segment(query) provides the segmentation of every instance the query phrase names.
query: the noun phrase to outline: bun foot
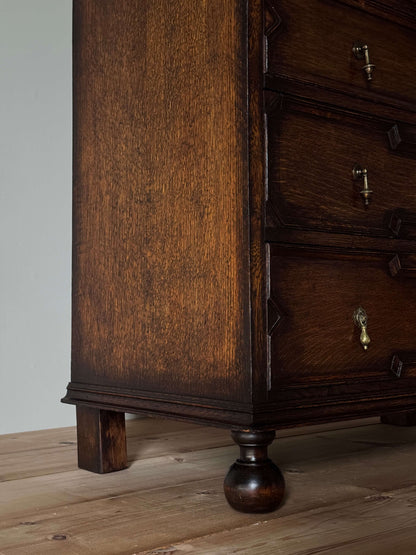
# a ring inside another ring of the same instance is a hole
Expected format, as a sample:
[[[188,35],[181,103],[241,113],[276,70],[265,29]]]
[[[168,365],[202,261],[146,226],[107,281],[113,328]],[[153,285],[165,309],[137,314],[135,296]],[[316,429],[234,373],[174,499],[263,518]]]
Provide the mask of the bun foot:
[[[283,498],[285,486],[283,475],[277,466],[267,457],[267,447],[275,438],[275,431],[252,432],[248,431],[232,431],[232,438],[240,447],[240,457],[231,467],[225,478],[224,485],[225,496],[231,507],[241,512],[256,513],[262,513],[274,511],[280,504]]]

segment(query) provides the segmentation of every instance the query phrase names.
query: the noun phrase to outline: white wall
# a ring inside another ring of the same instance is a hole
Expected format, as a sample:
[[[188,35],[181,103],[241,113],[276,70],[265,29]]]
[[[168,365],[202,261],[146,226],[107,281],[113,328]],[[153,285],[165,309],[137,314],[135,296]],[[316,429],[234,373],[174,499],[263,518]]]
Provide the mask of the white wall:
[[[71,425],[75,423],[75,408],[60,403],[70,376],[71,182],[71,34],[72,0],[0,0],[0,433],[6,433]]]

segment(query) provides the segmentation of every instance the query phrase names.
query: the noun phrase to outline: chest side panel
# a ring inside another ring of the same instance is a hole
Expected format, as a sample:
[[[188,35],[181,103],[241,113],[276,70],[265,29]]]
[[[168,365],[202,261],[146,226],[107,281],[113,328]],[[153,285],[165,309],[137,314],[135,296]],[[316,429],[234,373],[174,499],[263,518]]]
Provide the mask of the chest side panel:
[[[72,380],[76,382],[240,401],[250,398],[250,366],[247,157],[246,8],[242,2],[200,2],[156,0],[116,1],[87,0],[74,2],[74,236]]]

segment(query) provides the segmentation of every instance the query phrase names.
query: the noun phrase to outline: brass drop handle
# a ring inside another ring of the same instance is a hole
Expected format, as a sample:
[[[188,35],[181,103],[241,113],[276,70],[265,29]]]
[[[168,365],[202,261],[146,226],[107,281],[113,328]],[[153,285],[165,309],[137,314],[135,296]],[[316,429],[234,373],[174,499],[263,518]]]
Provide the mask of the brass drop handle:
[[[367,350],[370,342],[370,338],[367,333],[367,315],[365,311],[362,307],[360,307],[354,311],[353,317],[354,323],[361,329],[360,340],[362,346],[364,350]]]
[[[362,68],[365,74],[368,81],[372,81],[372,75],[374,68],[375,70],[375,65],[370,63],[369,54],[369,50],[368,45],[360,43],[355,43],[352,50],[354,55],[358,59],[365,59],[365,64]]]
[[[373,192],[369,187],[368,182],[368,172],[366,168],[362,168],[357,164],[355,164],[352,171],[354,180],[363,179],[363,188],[360,192],[363,198],[365,206],[368,206]]]

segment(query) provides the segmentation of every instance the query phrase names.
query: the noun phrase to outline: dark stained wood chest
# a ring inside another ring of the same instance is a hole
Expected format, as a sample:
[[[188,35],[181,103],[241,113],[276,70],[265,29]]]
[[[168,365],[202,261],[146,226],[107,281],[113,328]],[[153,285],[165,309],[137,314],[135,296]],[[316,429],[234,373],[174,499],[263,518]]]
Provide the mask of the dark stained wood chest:
[[[225,493],[232,506],[243,511],[272,511],[282,499],[284,484],[280,471],[267,457],[267,448],[279,428],[375,415],[392,424],[414,424],[416,420],[416,232],[416,2],[412,0],[175,0],[74,0],[74,165],[72,377],[64,401],[77,405],[79,466],[101,473],[126,467],[124,412],[154,414],[231,428],[242,453],[225,479]]]

